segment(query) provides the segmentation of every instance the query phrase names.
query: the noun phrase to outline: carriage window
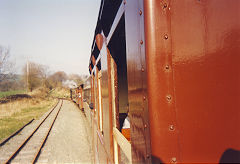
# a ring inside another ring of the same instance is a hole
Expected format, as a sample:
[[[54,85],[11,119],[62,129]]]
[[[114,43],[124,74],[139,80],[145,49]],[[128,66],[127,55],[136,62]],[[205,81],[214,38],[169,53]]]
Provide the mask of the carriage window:
[[[130,133],[130,125],[131,121],[128,115],[128,92],[127,69],[126,49],[125,30],[125,23],[124,14],[123,14],[108,45],[109,50],[111,55],[111,83],[113,94],[112,93],[113,111],[113,118],[114,118],[113,122],[114,148],[114,156],[115,162],[118,161],[121,163],[129,163],[131,160],[131,154]]]
[[[117,72],[117,76],[115,80],[117,80],[117,90],[118,104],[115,105],[117,105],[118,113],[115,114],[119,116],[118,122],[119,124],[119,129],[122,133],[123,125],[124,124],[126,117],[128,120],[130,125],[129,117],[127,118],[128,111],[128,92],[127,73],[126,50],[125,29],[125,25],[124,14],[123,14],[116,29],[115,30],[113,35],[108,45],[111,55],[116,65],[115,71]]]

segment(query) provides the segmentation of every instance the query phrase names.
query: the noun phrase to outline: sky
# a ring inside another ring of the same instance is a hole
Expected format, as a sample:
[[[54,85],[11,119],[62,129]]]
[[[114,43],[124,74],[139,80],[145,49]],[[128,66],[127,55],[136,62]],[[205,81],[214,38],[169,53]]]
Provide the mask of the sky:
[[[88,74],[88,66],[90,55],[90,51],[96,25],[98,13],[100,5],[100,0],[0,0],[0,46],[9,47],[10,49],[11,60],[15,62],[15,69],[17,73],[22,73],[22,67],[27,61],[31,61],[48,66],[51,72],[60,71],[64,71],[69,74],[73,73],[76,74]]]

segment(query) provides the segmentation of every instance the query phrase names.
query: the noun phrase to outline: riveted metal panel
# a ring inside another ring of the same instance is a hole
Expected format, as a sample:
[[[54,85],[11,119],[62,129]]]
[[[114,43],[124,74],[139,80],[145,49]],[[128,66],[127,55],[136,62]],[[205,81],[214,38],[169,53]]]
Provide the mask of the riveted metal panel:
[[[150,148],[149,128],[148,117],[147,95],[146,74],[145,51],[144,28],[144,19],[143,2],[142,0],[138,1],[126,0],[125,3],[125,13],[126,35],[127,73],[128,77],[128,88],[129,110],[131,126],[131,135],[132,157],[132,161],[139,163],[151,163]]]
[[[240,20],[240,2],[237,0],[213,0],[209,1],[205,0],[174,0],[170,1],[164,0],[145,0],[145,13],[146,47],[148,75],[149,105],[150,114],[152,154],[163,162],[199,162],[216,163],[229,160],[239,159],[240,145],[239,139],[240,137],[240,71],[240,45]],[[165,128],[172,122],[173,126],[169,126],[169,130],[173,129],[172,133]]]
[[[164,162],[168,163],[170,162],[174,162],[179,159],[178,129],[176,121],[176,113],[174,92],[173,79],[172,61],[171,44],[172,38],[171,31],[171,21],[170,14],[169,1],[149,0],[144,1],[145,8],[145,12],[146,52],[146,56],[148,76],[148,82],[149,108],[151,141],[152,154],[153,162]]]

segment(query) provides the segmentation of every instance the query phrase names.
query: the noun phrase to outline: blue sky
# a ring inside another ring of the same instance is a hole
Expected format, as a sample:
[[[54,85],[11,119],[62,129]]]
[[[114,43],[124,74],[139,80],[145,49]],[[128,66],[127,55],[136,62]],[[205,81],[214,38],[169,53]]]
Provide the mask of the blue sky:
[[[0,45],[10,47],[11,53],[11,59],[15,61],[16,65],[16,71],[21,74],[22,66],[25,64],[27,60],[32,61],[49,66],[51,72],[61,70],[67,73],[88,74],[88,63],[90,55],[90,51],[100,5],[100,0],[0,0]]]

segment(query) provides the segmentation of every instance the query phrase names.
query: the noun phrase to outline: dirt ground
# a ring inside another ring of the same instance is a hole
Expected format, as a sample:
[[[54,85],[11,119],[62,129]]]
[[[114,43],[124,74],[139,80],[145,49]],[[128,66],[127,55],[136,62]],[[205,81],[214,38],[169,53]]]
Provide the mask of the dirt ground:
[[[87,131],[86,127],[86,122],[84,114],[77,108],[75,104],[69,101],[64,101],[62,108],[56,121],[49,136],[45,145],[37,162],[40,163],[92,163],[92,155],[90,147],[90,137]]]

